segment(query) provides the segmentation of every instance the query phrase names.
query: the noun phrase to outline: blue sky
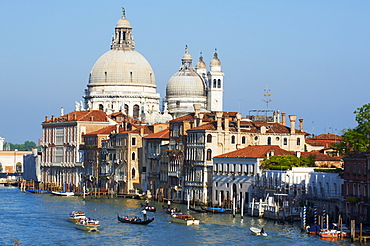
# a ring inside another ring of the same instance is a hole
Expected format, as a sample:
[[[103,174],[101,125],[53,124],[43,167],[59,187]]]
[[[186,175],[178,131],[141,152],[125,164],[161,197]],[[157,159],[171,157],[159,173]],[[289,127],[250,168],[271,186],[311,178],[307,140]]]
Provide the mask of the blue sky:
[[[59,116],[61,106],[66,113],[74,110],[74,102],[81,100],[88,81],[88,75],[96,60],[110,48],[110,40],[116,23],[121,16],[121,6],[126,8],[126,16],[132,26],[137,50],[149,61],[155,73],[159,93],[164,97],[167,81],[179,69],[186,44],[195,64],[201,51],[208,66],[216,47],[225,73],[224,110],[241,112],[245,116],[252,109],[266,109],[266,104],[263,100],[264,88],[271,88],[272,100],[268,109],[277,109],[304,119],[304,127],[307,132],[317,134],[330,132],[339,134],[342,129],[356,126],[353,111],[369,101],[370,55],[370,34],[368,25],[370,21],[370,1],[313,0],[309,1],[286,0],[256,1],[243,0],[237,1],[198,0],[178,1],[158,1],[140,0],[133,1],[43,0],[0,1],[0,45],[1,49],[0,62],[0,136],[13,143],[22,143],[27,140],[35,141],[42,136],[41,123],[48,116]]]

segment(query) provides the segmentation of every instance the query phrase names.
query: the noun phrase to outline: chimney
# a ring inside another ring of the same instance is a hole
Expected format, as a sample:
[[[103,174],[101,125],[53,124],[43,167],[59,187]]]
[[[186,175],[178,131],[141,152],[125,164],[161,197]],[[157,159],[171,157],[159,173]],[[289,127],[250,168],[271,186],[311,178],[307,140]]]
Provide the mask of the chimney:
[[[290,132],[291,134],[295,134],[295,127],[296,115],[289,115],[290,125]]]
[[[45,122],[47,122],[49,120],[48,116],[45,116]]]
[[[299,127],[300,131],[304,132],[302,131],[304,131],[303,128],[303,120],[301,117],[299,120]]]
[[[204,113],[200,113],[199,116],[199,122],[198,126],[202,125],[202,121],[204,116]]]
[[[140,136],[144,136],[144,127],[141,127],[140,130]]]
[[[240,132],[241,116],[240,112],[239,114],[238,112],[236,116],[237,120],[237,132]]]
[[[216,112],[217,124],[217,131],[221,131],[222,129],[222,124],[221,119],[222,121],[222,114],[224,113],[220,112]]]
[[[285,126],[286,124],[286,114],[287,113],[283,112],[280,114],[282,115],[282,119],[281,124]]]
[[[194,107],[195,115],[196,118],[199,118],[200,108],[201,110],[201,105],[199,104],[194,104],[193,107]]]
[[[54,119],[54,115],[52,115],[51,120],[52,121],[54,121],[55,117]]]
[[[90,117],[90,121],[93,121],[93,118],[95,117],[91,116]]]
[[[66,121],[69,121],[69,114],[67,114],[66,117]]]
[[[274,150],[270,150],[270,156],[274,156]]]
[[[224,128],[226,132],[229,131],[229,116],[226,112],[225,114],[224,125],[225,125]]]
[[[276,117],[276,122],[279,123],[280,123],[280,110],[277,110]]]

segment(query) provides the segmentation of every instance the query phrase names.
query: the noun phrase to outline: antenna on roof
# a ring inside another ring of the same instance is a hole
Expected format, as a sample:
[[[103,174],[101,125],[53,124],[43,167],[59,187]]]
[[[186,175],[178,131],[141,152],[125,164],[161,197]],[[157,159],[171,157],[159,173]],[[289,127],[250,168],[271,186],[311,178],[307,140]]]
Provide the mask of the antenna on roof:
[[[273,94],[270,94],[270,91],[273,90],[268,88],[268,87],[264,89],[265,93],[264,95],[265,99],[262,100],[265,102],[266,102],[267,109],[268,107],[270,102],[274,100],[270,99],[270,96]]]

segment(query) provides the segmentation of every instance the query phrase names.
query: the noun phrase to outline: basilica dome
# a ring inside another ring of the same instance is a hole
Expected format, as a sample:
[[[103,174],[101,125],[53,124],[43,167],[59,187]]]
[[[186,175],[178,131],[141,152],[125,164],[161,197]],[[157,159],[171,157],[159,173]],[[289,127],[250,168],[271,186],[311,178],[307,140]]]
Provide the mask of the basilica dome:
[[[106,85],[110,84],[113,85],[155,85],[155,79],[153,70],[148,62],[141,54],[134,50],[130,49],[112,49],[101,56],[96,62],[92,69],[90,74],[89,85],[99,85],[97,84]]]

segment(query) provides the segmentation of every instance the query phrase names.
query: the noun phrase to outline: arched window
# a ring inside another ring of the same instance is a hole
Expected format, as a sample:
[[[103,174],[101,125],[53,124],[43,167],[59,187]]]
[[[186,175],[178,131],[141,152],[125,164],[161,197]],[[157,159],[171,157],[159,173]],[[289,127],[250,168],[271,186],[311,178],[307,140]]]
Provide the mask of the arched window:
[[[124,112],[127,116],[129,113],[129,107],[126,103],[124,106]]]
[[[132,158],[130,159],[135,160],[136,157],[135,152],[132,152]]]
[[[211,161],[212,159],[212,151],[213,150],[209,149],[207,151],[207,161]]]
[[[133,117],[134,119],[138,119],[139,118],[140,108],[138,105],[134,105],[133,108]]]
[[[221,81],[222,80],[218,79],[218,88],[221,88]]]
[[[245,144],[246,143],[246,139],[244,135],[242,138],[242,144]]]
[[[214,79],[213,82],[213,88],[216,88],[217,84],[216,79]]]
[[[297,138],[297,145],[298,147],[301,143],[300,138]]]
[[[231,144],[235,144],[235,136],[232,136],[231,139]]]
[[[282,144],[287,145],[288,142],[286,137],[285,139],[284,137],[283,142],[284,143]]]
[[[103,111],[104,110],[104,106],[101,104],[99,104],[99,110]]]
[[[268,137],[267,140],[267,145],[271,145],[271,137]]]
[[[213,135],[209,134],[207,136],[207,143],[212,143],[212,136]]]
[[[136,174],[135,168],[132,168],[132,174],[131,172],[132,176],[132,179],[135,179],[135,172]]]

